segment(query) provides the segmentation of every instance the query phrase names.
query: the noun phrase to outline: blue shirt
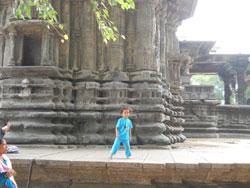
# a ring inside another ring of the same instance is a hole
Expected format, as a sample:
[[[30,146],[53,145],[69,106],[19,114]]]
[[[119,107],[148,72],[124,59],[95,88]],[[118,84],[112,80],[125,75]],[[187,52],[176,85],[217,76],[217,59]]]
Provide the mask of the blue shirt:
[[[129,137],[129,130],[133,128],[131,120],[127,119],[126,119],[122,117],[122,118],[119,119],[116,126],[118,129],[119,138],[122,139],[126,140],[127,139],[128,141]]]

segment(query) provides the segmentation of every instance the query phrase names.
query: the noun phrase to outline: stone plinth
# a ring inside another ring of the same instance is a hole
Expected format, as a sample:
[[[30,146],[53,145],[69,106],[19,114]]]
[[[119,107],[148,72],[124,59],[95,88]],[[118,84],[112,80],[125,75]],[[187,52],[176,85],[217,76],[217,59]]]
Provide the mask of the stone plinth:
[[[216,107],[217,111],[218,119],[218,133],[221,137],[238,138],[236,137],[244,138],[248,138],[250,137],[249,132],[250,134],[250,118],[249,113],[250,115],[250,106],[248,105],[220,105]]]
[[[209,138],[218,137],[217,130],[218,132],[217,123],[217,116],[215,107],[219,104],[219,102],[215,100],[214,90],[214,86],[185,86],[185,90],[182,96],[185,102],[184,101],[185,115],[185,123],[183,124],[184,130],[184,135],[191,138]]]
[[[7,136],[7,140],[12,143],[64,143],[64,144],[68,142],[67,136],[61,134],[65,131],[70,131],[73,127],[69,120],[70,118],[69,110],[73,109],[73,104],[71,103],[72,91],[72,86],[71,82],[61,80],[61,74],[58,68],[46,67],[15,67],[13,68],[8,67],[0,69],[1,79],[0,83],[1,91],[0,95],[1,101],[0,107],[1,111],[1,115],[0,118],[2,122],[9,121],[12,125],[12,132]]]

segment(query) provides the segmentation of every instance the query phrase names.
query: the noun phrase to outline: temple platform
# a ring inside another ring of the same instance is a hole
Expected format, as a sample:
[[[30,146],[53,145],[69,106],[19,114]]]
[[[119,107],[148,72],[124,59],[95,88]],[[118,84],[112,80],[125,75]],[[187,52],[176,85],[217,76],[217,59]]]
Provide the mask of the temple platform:
[[[43,145],[17,145],[20,149],[19,153],[8,154],[13,164],[13,168],[17,171],[16,180],[20,188],[28,187],[27,183],[30,176],[29,187],[32,188],[94,188],[98,187],[111,188],[119,187],[126,188],[154,188],[158,187],[177,188],[250,188],[250,139],[225,139],[211,138],[209,139],[188,139],[185,143],[181,143],[166,147],[144,146],[132,146],[132,159],[125,159],[124,150],[120,149],[113,159],[109,159],[109,153],[112,146],[73,146],[55,145],[51,146]]]

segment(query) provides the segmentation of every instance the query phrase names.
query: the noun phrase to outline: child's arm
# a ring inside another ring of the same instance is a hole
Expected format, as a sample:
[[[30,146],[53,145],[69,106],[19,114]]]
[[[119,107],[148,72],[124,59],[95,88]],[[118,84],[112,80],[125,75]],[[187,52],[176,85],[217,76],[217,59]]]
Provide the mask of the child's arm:
[[[131,142],[132,138],[132,132],[130,128],[129,132],[130,136],[129,139]]]
[[[6,133],[10,128],[11,124],[9,122],[7,125],[2,128],[2,130]]]
[[[3,137],[5,134],[9,129],[11,125],[10,124],[9,122],[7,125],[1,128],[0,129],[0,138],[4,138]]]
[[[119,136],[118,129],[117,126],[115,130],[116,132],[116,136],[118,139]]]

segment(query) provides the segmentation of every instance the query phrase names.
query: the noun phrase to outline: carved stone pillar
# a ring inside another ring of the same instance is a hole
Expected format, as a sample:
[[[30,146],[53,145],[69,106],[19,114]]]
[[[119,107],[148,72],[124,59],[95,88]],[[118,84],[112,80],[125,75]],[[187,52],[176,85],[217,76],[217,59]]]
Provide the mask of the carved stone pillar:
[[[84,1],[83,4],[82,18],[83,18],[82,22],[81,37],[81,70],[96,70],[96,21],[92,10],[90,1]]]
[[[136,45],[137,43],[136,52],[136,70],[154,70],[155,61],[155,51],[154,49],[156,33],[156,20],[155,13],[156,1],[154,0],[148,0],[144,1],[140,0],[135,0],[137,9],[136,16]]]
[[[158,7],[157,5],[155,10],[156,24],[156,31],[154,47],[155,50],[154,55],[155,62],[152,68],[158,72],[160,72],[160,64],[161,62],[160,57],[161,59],[160,53],[161,47],[160,43],[161,37],[161,31],[160,26],[161,22],[160,17],[161,19],[161,4],[158,3]]]
[[[125,65],[125,69],[126,71],[130,71],[134,70],[136,65],[135,64],[136,45],[135,43],[136,39],[135,26],[135,11],[133,10],[126,13],[127,22],[126,25],[127,25],[126,29],[126,50]]]
[[[70,53],[71,53],[69,65],[69,68],[73,70],[79,70],[79,63],[80,59],[79,50],[79,44],[78,42],[80,37],[80,33],[79,33],[76,31],[71,34],[71,46],[70,44],[71,48]]]
[[[237,101],[239,105],[243,105],[248,103],[246,103],[247,101],[245,97],[245,93],[247,86],[245,81],[245,77],[243,69],[242,71],[237,71],[237,81],[238,85],[237,94]]]
[[[107,49],[107,61],[108,69],[111,71],[123,71],[124,55],[124,41],[123,39],[119,37],[115,42],[111,41]],[[121,34],[124,34],[125,32],[125,20],[124,13],[120,8],[116,7],[112,9],[112,10],[110,13],[110,17],[113,18],[114,23],[116,23],[117,27]]]
[[[161,13],[162,13],[160,17],[160,31],[161,35],[160,36],[160,71],[162,74],[162,78],[165,82],[166,78],[166,43],[167,45],[166,36],[166,29],[167,17],[166,19],[167,11],[167,5],[166,3],[162,3],[162,8]]]
[[[41,61],[41,65],[44,66],[49,66],[51,65],[50,58],[50,40],[49,31],[48,31],[44,33],[42,37],[42,50],[41,57],[42,55]]]
[[[16,31],[12,31],[9,33],[10,45],[10,50],[9,59],[7,65],[8,66],[15,66],[16,63],[15,58],[15,48],[16,42],[15,40],[17,35]]]
[[[103,72],[107,71],[107,64],[106,60],[107,48],[103,41],[103,40],[102,36],[100,32],[97,32],[97,58],[96,56],[97,60],[97,67],[98,71]]]
[[[16,53],[15,51],[16,55],[16,66],[20,66],[22,65],[23,55],[23,49],[24,37],[23,33],[18,33],[17,37],[16,38],[16,51],[15,49]]]
[[[73,0],[75,1],[71,1],[70,6],[71,4],[70,11],[71,32],[70,49],[70,53],[69,68],[73,70],[79,70],[80,68],[80,51],[79,53],[80,46],[81,36],[80,32],[81,22],[81,16],[80,16],[82,12],[81,13],[82,7],[82,1],[80,0]]]
[[[68,41],[63,42],[65,43],[59,43],[59,67],[63,69],[68,69],[69,67],[69,62],[70,42]],[[64,28],[66,32],[67,35],[70,36],[70,23],[71,25],[70,16],[70,0],[63,0],[63,3],[61,9],[61,23],[64,23]]]
[[[232,94],[231,87],[230,89],[230,84],[229,80],[224,80],[224,96],[225,104],[231,104],[230,99],[230,98]]]
[[[5,43],[5,39],[3,33],[0,33],[0,67],[4,66],[3,65],[4,51]]]
[[[59,46],[58,45],[57,38],[53,33],[48,30],[43,34],[42,38],[42,42],[41,65],[44,66],[56,66],[58,63],[58,54],[59,52],[57,51]]]
[[[3,6],[5,7],[2,7],[2,10],[0,12],[0,25],[1,27],[5,25],[6,19],[7,7]]]

